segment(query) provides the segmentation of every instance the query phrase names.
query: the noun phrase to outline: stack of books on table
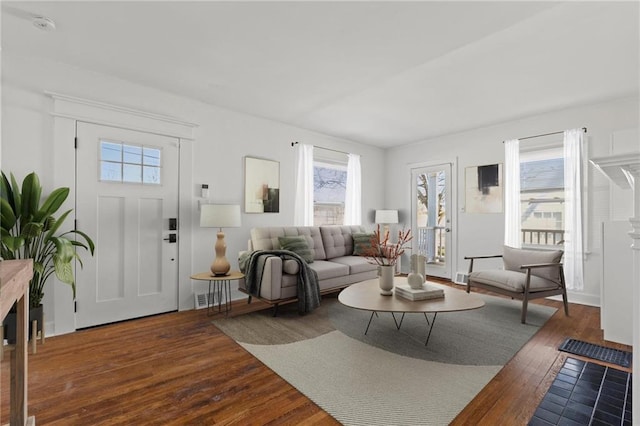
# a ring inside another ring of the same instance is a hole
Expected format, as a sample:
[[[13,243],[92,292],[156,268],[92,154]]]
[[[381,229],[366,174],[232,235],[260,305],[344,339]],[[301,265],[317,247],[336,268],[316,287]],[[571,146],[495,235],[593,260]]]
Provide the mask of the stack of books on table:
[[[402,284],[394,286],[396,295],[414,301],[440,298],[444,297],[444,290],[440,288],[424,283],[421,289],[413,289],[407,284]]]

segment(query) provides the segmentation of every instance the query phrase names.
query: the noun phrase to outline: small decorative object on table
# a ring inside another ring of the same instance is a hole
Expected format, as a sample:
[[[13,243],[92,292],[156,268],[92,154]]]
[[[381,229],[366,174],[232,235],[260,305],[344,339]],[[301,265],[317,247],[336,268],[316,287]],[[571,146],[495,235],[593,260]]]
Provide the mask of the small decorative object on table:
[[[421,289],[425,281],[424,268],[425,257],[417,254],[413,254],[410,258],[411,262],[411,271],[408,275],[407,279],[409,286],[413,289]],[[420,262],[422,262],[422,268],[420,268]]]
[[[444,297],[444,290],[440,288],[425,283],[418,288],[413,288],[408,285],[404,284],[396,285],[395,290],[396,295],[413,301],[420,300],[435,299]]]
[[[390,243],[388,233],[381,237],[380,228],[379,224],[371,237],[370,243],[370,247],[366,248],[363,252],[368,261],[379,266],[379,283],[381,290],[380,294],[385,295],[392,295],[395,266],[399,259],[405,251],[405,246],[412,238],[411,231],[402,229],[398,233],[398,239],[396,243]]]

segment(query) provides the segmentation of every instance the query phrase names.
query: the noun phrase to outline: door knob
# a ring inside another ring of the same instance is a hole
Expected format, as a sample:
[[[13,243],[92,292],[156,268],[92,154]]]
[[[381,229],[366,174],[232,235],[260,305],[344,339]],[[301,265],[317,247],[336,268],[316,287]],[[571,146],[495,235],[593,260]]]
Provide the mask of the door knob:
[[[450,232],[450,228],[445,228],[445,232]]]
[[[177,235],[174,233],[170,233],[167,238],[164,238],[164,241],[169,241],[169,243],[176,243],[177,241]]]

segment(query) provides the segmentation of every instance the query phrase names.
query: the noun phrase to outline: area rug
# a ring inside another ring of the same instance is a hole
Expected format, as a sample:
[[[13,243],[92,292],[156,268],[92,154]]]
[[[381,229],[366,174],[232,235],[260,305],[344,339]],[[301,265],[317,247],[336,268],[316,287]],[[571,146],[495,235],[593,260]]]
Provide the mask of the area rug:
[[[373,321],[367,335],[363,335],[370,314],[342,306],[335,298],[323,298],[321,307],[309,315],[299,316],[294,308],[280,309],[278,317],[272,318],[269,311],[213,321],[215,325],[344,425],[446,425],[457,415],[556,310],[538,305],[529,306],[530,324],[520,324],[520,303],[511,300],[482,295],[487,306],[473,311],[439,314],[429,344],[425,347],[426,321],[423,315],[414,314],[406,316],[401,329],[397,330],[390,314],[380,314]]]

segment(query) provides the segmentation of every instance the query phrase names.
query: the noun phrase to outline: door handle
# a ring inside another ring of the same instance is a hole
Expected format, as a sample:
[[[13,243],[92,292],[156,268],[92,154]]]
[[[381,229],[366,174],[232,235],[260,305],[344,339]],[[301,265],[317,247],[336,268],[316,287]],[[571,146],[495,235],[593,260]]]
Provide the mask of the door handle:
[[[169,243],[176,243],[177,241],[177,235],[174,233],[170,233],[167,238],[164,238],[164,241],[169,241]]]
[[[450,232],[450,228],[445,228],[445,232]]]

